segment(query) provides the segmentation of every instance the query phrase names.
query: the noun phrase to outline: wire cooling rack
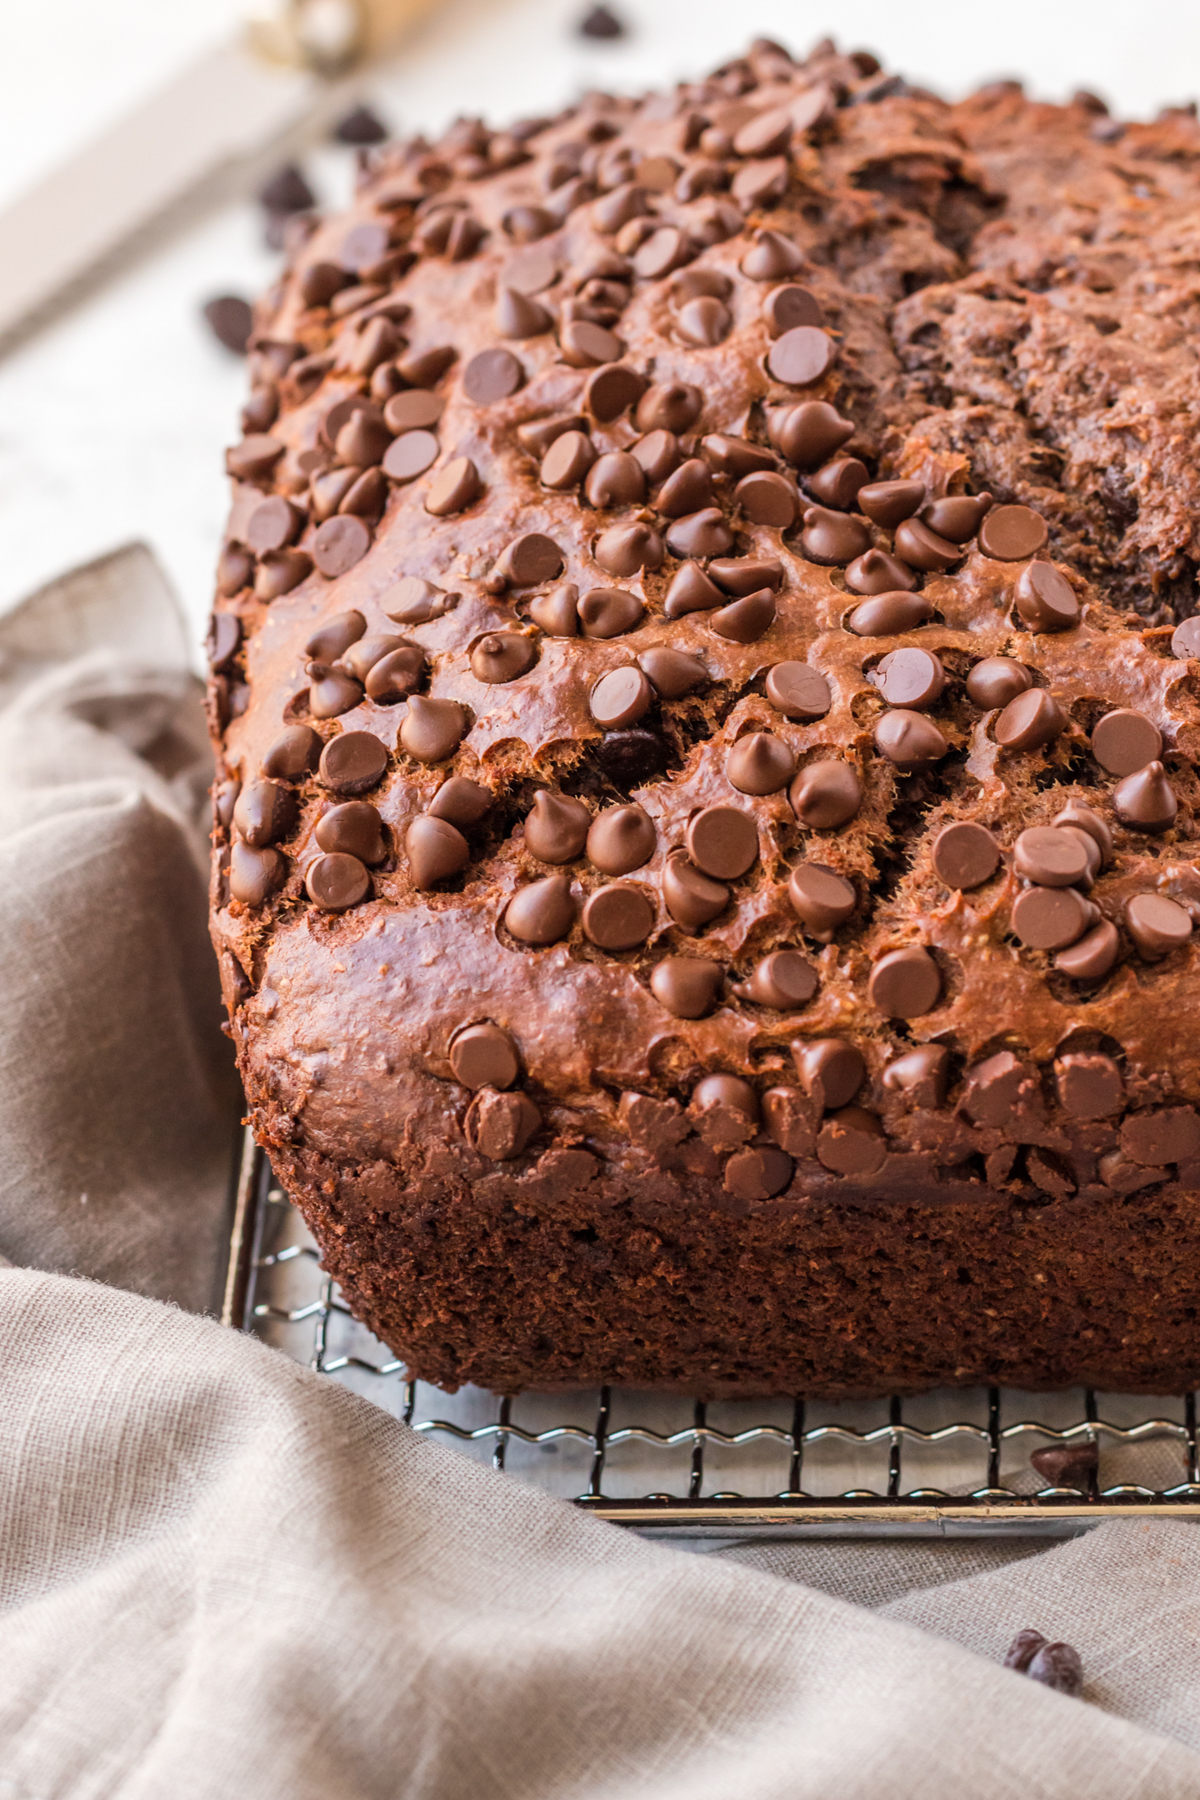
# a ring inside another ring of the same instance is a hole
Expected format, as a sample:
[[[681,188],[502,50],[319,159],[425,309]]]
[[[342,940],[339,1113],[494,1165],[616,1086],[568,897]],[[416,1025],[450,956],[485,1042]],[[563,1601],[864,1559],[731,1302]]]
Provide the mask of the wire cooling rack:
[[[321,1269],[315,1244],[247,1132],[238,1169],[223,1317],[360,1393],[412,1426],[612,1521],[652,1532],[708,1537],[789,1536],[1071,1535],[1112,1516],[1200,1516],[1200,1472],[1195,1393],[1165,1397],[1099,1396],[1091,1390],[1028,1394],[993,1387],[834,1405],[795,1399],[712,1403],[614,1388],[504,1397],[467,1387],[452,1395],[408,1377],[402,1364],[351,1315],[334,1282]],[[1097,1442],[1100,1467],[1085,1489],[1049,1486],[1030,1467],[1032,1449]]]

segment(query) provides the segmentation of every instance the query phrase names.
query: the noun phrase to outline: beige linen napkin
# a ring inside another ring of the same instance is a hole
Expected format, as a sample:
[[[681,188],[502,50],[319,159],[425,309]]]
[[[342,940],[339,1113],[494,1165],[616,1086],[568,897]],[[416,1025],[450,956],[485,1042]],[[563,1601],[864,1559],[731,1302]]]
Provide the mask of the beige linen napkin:
[[[185,642],[151,559],[135,549],[62,581],[0,624],[0,969],[0,1248],[24,1268],[0,1270],[0,1800],[384,1800],[964,1800],[1183,1800],[1200,1794],[1200,1539],[1190,1525],[1113,1526],[1041,1555],[1027,1545],[770,1545],[699,1557],[639,1540],[427,1442],[367,1402],[244,1337],[143,1295],[204,1307],[218,1266],[233,1101],[203,916],[202,843],[195,824],[206,764]],[[1073,1640],[1084,1657],[1087,1701],[1058,1696],[998,1665],[1010,1637],[1026,1625]],[[75,1269],[114,1285],[43,1272]]]

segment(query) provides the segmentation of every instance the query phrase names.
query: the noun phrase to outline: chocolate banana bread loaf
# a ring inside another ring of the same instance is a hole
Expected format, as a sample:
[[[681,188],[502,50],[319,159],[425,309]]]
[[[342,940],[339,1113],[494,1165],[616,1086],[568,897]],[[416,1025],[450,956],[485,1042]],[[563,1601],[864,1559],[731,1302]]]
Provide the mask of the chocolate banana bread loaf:
[[[826,43],[803,63],[765,41],[706,80],[637,102],[594,93],[560,116],[494,130],[476,121],[369,153],[351,212],[295,232],[284,277],[256,309],[244,438],[227,455],[234,496],[210,641],[217,759],[212,921],[252,1122],[352,1307],[425,1380],[515,1389],[613,1380],[709,1394],[865,1394],[985,1380],[1163,1390],[1200,1381],[1200,1026],[1198,827],[1200,128],[1193,109],[1123,126],[1087,93],[1055,108],[1001,82],[954,106]]]

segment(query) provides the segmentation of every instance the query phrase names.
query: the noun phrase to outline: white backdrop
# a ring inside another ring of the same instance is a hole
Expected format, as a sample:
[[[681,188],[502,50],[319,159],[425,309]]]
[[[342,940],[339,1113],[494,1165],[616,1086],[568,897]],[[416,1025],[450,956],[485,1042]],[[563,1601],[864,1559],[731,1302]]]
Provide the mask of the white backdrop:
[[[220,448],[233,436],[243,383],[242,366],[209,340],[198,314],[204,298],[224,290],[250,294],[270,278],[275,260],[261,248],[256,210],[249,204],[225,209],[127,273],[0,366],[0,610],[64,567],[133,537],[147,538],[162,558],[200,635],[224,504]],[[553,107],[584,86],[639,87],[692,74],[740,50],[753,35],[775,35],[798,51],[829,32],[848,48],[870,47],[890,66],[953,96],[994,75],[1021,74],[1033,92],[1055,99],[1082,85],[1102,92],[1119,112],[1144,113],[1200,91],[1200,7],[1177,0],[1091,0],[1013,0],[991,7],[925,0],[901,8],[886,0],[611,0],[633,28],[627,40],[611,45],[581,41],[570,31],[586,0],[444,0],[391,66],[363,88],[398,129],[435,129],[459,112],[481,113],[495,121]],[[9,2],[4,9],[4,73],[0,117],[0,205],[237,23],[239,0],[61,0],[35,7]],[[348,183],[349,154],[329,151],[313,158],[312,171],[324,200],[335,201]]]

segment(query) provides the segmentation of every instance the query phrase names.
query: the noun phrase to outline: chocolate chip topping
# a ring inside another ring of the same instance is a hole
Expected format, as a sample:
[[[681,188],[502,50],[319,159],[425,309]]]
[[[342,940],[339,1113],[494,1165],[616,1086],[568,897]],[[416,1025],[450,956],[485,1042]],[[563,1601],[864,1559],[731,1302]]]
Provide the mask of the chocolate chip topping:
[[[349,910],[367,897],[370,889],[370,878],[367,868],[354,856],[338,852],[319,856],[310,864],[305,876],[305,887],[309,897],[323,912],[339,913]]]
[[[816,1148],[818,1160],[832,1172],[844,1176],[866,1176],[877,1172],[885,1160],[886,1150],[882,1127],[877,1117],[859,1106],[849,1106],[828,1118],[818,1135]]]
[[[1016,609],[1021,619],[1034,631],[1054,631],[1072,628],[1080,622],[1080,606],[1074,591],[1064,575],[1050,563],[1032,561],[1022,571],[1014,591]]]
[[[805,508],[801,540],[804,553],[809,560],[826,565],[845,565],[865,552],[870,547],[870,531],[865,521],[818,506]]]
[[[1171,640],[1171,648],[1174,656],[1181,659],[1196,658],[1200,657],[1200,614],[1185,620],[1175,628]]]
[[[399,744],[405,752],[423,764],[437,763],[453,755],[469,726],[462,707],[456,701],[412,695],[400,729]]]
[[[624,451],[614,451],[600,456],[589,469],[585,483],[585,491],[589,504],[597,508],[602,508],[639,503],[645,495],[645,476],[641,466],[632,455]]]
[[[899,708],[885,714],[875,726],[874,741],[877,749],[903,773],[910,774],[932,769],[949,751],[949,745],[943,734],[933,722],[915,711]]]
[[[509,632],[505,633],[491,633],[480,639],[473,647],[470,654],[470,669],[478,681],[488,684],[502,684],[514,680],[528,671],[536,662],[536,647],[532,639],[521,634]]]
[[[424,429],[407,429],[388,446],[382,460],[383,473],[398,484],[404,484],[415,479],[431,467],[436,460],[440,449],[439,441],[432,431]]]
[[[669,957],[655,965],[650,977],[651,991],[662,1006],[676,1018],[699,1019],[710,1011],[720,995],[723,983],[723,971],[720,965],[712,960],[694,957]]]
[[[365,556],[371,544],[371,531],[359,517],[338,515],[318,527],[312,542],[312,557],[320,573],[330,579],[343,575]]]
[[[378,784],[387,768],[387,753],[385,747],[373,733],[365,731],[352,731],[330,738],[320,756],[319,777],[324,786],[334,792],[351,794],[364,792]]]
[[[1052,827],[1034,827],[1020,833],[1014,846],[1013,859],[1014,871],[1027,881],[1049,887],[1069,887],[1085,881],[1089,870],[1089,860],[1076,832]]]
[[[1102,867],[1111,863],[1113,856],[1113,841],[1111,831],[1106,820],[1093,809],[1072,800],[1054,817],[1053,824],[1059,827],[1068,826],[1077,827],[1091,837],[1100,853]]]
[[[801,721],[814,721],[825,716],[833,701],[828,681],[820,672],[801,662],[785,661],[774,665],[768,672],[765,682],[765,693],[772,706],[786,718]]]
[[[455,1079],[472,1091],[487,1087],[502,1091],[512,1087],[518,1078],[520,1067],[515,1045],[509,1033],[489,1021],[467,1026],[455,1034],[449,1046],[448,1057]]]
[[[864,1080],[866,1071],[862,1055],[854,1046],[837,1037],[811,1040],[796,1040],[792,1045],[792,1056],[804,1090],[821,1110],[842,1108],[853,1100]]]
[[[1178,801],[1161,762],[1153,760],[1140,770],[1119,782],[1113,792],[1112,799],[1117,816],[1129,829],[1157,834],[1166,830],[1174,823],[1178,809]]]
[[[914,629],[930,617],[933,611],[932,604],[924,595],[893,591],[880,593],[856,606],[845,620],[846,627],[857,635],[865,637],[896,635]]]
[[[478,498],[482,490],[482,484],[474,462],[468,457],[458,457],[446,464],[432,479],[425,497],[424,505],[427,512],[438,517],[452,516],[465,510]]]
[[[1148,960],[1157,960],[1190,940],[1193,923],[1191,915],[1179,904],[1164,895],[1144,893],[1132,896],[1125,904],[1125,924],[1141,955]]]
[[[1017,937],[1030,949],[1050,951],[1063,949],[1076,942],[1096,920],[1094,910],[1074,888],[1035,886],[1022,892],[1014,903],[1012,911],[1012,928]]]
[[[926,949],[913,946],[891,952],[880,958],[873,967],[868,986],[870,1000],[886,1017],[907,1019],[925,1014],[936,1006],[941,995],[941,978],[937,964]]]
[[[585,935],[600,948],[610,951],[622,951],[635,948],[649,937],[654,921],[654,908],[642,890],[627,883],[614,883],[591,892],[585,903],[582,914],[582,924]]]
[[[744,256],[740,264],[741,272],[753,281],[777,281],[783,277],[797,273],[805,267],[804,256],[794,242],[775,230],[761,229],[756,234],[754,243]]]
[[[648,526],[636,522],[612,526],[598,539],[593,552],[595,560],[607,573],[622,577],[634,576],[642,569],[656,570],[664,559],[664,547],[660,536]]]
[[[707,685],[709,678],[707,670],[698,657],[665,647],[656,647],[642,653],[637,661],[659,697],[669,701],[676,700]]]
[[[1163,747],[1162,735],[1151,720],[1131,709],[1117,709],[1103,716],[1093,728],[1091,742],[1092,753],[1098,763],[1109,773],[1120,776],[1133,774],[1160,758]]]
[[[504,924],[511,936],[532,946],[541,947],[557,942],[569,934],[575,918],[575,906],[569,879],[561,875],[541,879],[519,889],[510,901],[504,913]]]
[[[685,382],[650,385],[637,404],[636,419],[638,429],[644,433],[665,430],[677,435],[688,431],[700,417],[703,405],[703,396],[699,388]]]
[[[542,1115],[525,1094],[519,1092],[499,1093],[489,1087],[479,1092],[468,1110],[463,1127],[468,1144],[480,1154],[493,1161],[508,1161],[520,1156],[542,1125]]]
[[[712,630],[718,635],[734,643],[747,644],[757,642],[770,629],[776,618],[776,601],[770,589],[763,589],[721,608],[712,614],[708,622]]]
[[[776,380],[793,387],[810,386],[821,380],[837,359],[838,346],[828,333],[818,327],[801,324],[786,331],[773,342],[767,358],[768,369]]]
[[[712,477],[707,463],[700,459],[694,458],[683,462],[664,481],[655,498],[655,508],[665,517],[675,519],[697,512],[711,505],[713,498]]]
[[[593,687],[589,696],[589,709],[594,720],[605,729],[620,728],[634,724],[643,717],[653,704],[654,692],[645,675],[635,664],[608,671]]]
[[[534,597],[529,606],[530,617],[546,634],[555,637],[575,637],[579,633],[578,590],[574,584],[566,583],[547,594]]]
[[[800,285],[788,284],[772,289],[763,302],[763,314],[770,336],[774,339],[797,327],[821,327],[824,323],[822,308],[815,295],[808,289]]]
[[[604,873],[615,876],[625,875],[645,865],[653,855],[657,842],[654,824],[643,808],[637,805],[624,805],[601,813],[591,824],[587,833],[586,848],[589,861]]]
[[[698,562],[689,561],[684,563],[672,579],[664,603],[664,612],[668,618],[677,618],[696,611],[711,610],[721,606],[725,596],[704,571]]]
[[[610,588],[597,588],[589,591],[578,603],[578,619],[586,637],[604,640],[614,638],[635,629],[642,619],[644,611],[643,602],[630,590]]]
[[[986,711],[1006,707],[1010,701],[1033,687],[1033,677],[1025,666],[1008,658],[996,656],[982,659],[971,668],[966,681],[967,694],[975,705]]]
[[[1045,689],[1031,688],[1020,693],[1006,705],[996,720],[994,730],[996,741],[1005,748],[1020,751],[1043,748],[1054,740],[1066,727],[1068,721],[1060,706]]]
[[[284,730],[271,744],[263,757],[261,766],[264,774],[277,780],[298,781],[317,769],[322,750],[322,740],[312,728],[304,725],[295,725]]]
[[[817,992],[819,981],[817,972],[807,958],[795,950],[777,950],[760,959],[747,983],[734,985],[734,993],[740,998],[778,1010],[794,1011],[803,1008]]]
[[[663,871],[663,899],[669,913],[677,923],[691,930],[701,927],[717,917],[729,901],[729,888],[705,875],[680,851],[669,856]]]
[[[592,822],[591,815],[582,802],[567,796],[539,790],[524,824],[524,837],[527,848],[539,860],[553,864],[560,864],[575,859],[583,849]]]
[[[942,1045],[923,1045],[899,1055],[883,1071],[882,1081],[885,1089],[904,1095],[913,1105],[926,1108],[944,1105],[949,1084],[950,1068],[949,1051]]]
[[[855,505],[857,496],[869,479],[869,473],[865,464],[857,457],[839,456],[824,464],[808,477],[805,485],[809,493],[825,506],[846,511]]]
[[[730,806],[715,805],[702,809],[689,822],[686,835],[687,849],[692,862],[705,874],[724,880],[732,880],[746,873],[758,857],[758,832],[753,818],[743,811]]]
[[[902,648],[885,655],[868,677],[877,688],[888,705],[923,710],[936,703],[945,685],[945,672],[939,659],[933,653],[917,648]]]
[[[459,828],[464,829],[479,822],[491,807],[493,799],[491,791],[480,783],[463,776],[452,776],[442,784],[427,809],[432,816],[445,819]]]
[[[401,579],[386,598],[384,605],[386,616],[398,623],[420,624],[443,615],[458,599],[458,595],[448,593],[422,578],[408,576]]]
[[[612,423],[637,404],[646,386],[645,380],[634,368],[622,363],[616,362],[598,367],[589,375],[584,388],[584,403],[591,415],[600,423]]]
[[[1054,966],[1059,972],[1075,980],[1096,981],[1103,979],[1115,965],[1120,953],[1120,938],[1116,928],[1109,920],[1101,920],[1074,943],[1054,957]]]
[[[322,851],[351,855],[370,867],[385,861],[387,848],[384,838],[382,820],[376,807],[368,802],[350,801],[331,807],[318,819],[315,831],[316,842]]]
[[[986,556],[1003,561],[1016,561],[1032,556],[1045,545],[1048,533],[1045,518],[1025,505],[1001,505],[993,508],[988,512],[978,530],[979,547]]]
[[[894,534],[895,549],[899,557],[912,568],[927,572],[940,572],[952,567],[963,555],[962,548],[937,536],[923,521],[910,518],[900,523]]]
[[[553,320],[549,311],[533,298],[511,287],[503,287],[498,296],[495,319],[497,332],[502,337],[515,340],[523,340],[539,336],[550,330]]]
[[[768,732],[753,732],[739,739],[732,748],[726,762],[726,773],[731,785],[744,794],[764,795],[776,792],[788,785],[795,771],[795,758],[786,744]]]
[[[961,821],[943,827],[934,842],[932,853],[933,866],[939,878],[951,888],[965,890],[976,888],[989,879],[1000,865],[1001,851],[992,833],[982,826],[971,822]]]
[[[262,906],[270,896],[282,886],[287,876],[287,864],[285,859],[275,848],[256,848],[236,839],[230,849],[229,886],[232,898],[252,907]]]
[[[788,885],[788,897],[798,917],[820,941],[829,941],[836,930],[850,919],[857,907],[857,893],[852,883],[825,865],[806,861],[792,870]]]
[[[446,820],[425,814],[412,821],[405,836],[405,848],[411,877],[416,887],[425,890],[434,888],[438,883],[461,872],[469,862],[469,848],[462,834]]]
[[[906,480],[888,480],[860,485],[856,497],[858,509],[875,523],[887,530],[892,530],[904,520],[916,514],[924,502],[926,491],[924,483]]]
[[[948,496],[936,499],[921,508],[921,517],[938,536],[956,544],[963,544],[975,536],[983,519],[991,508],[992,498],[990,493],[984,492],[976,496]]]
[[[846,762],[834,759],[820,759],[801,768],[791,786],[788,796],[794,812],[801,823],[810,829],[823,830],[836,829],[857,815],[863,801],[863,789],[856,771]]]
[[[568,491],[578,486],[595,462],[596,452],[589,437],[582,431],[570,430],[555,438],[543,457],[539,477],[544,486],[557,491]]]
[[[254,584],[254,592],[257,599],[268,602],[292,591],[312,572],[313,560],[307,553],[295,548],[267,553],[260,558]]]
[[[478,405],[492,405],[510,397],[524,384],[524,372],[521,362],[514,353],[500,346],[479,351],[464,367],[462,375],[463,390],[469,400]]]

